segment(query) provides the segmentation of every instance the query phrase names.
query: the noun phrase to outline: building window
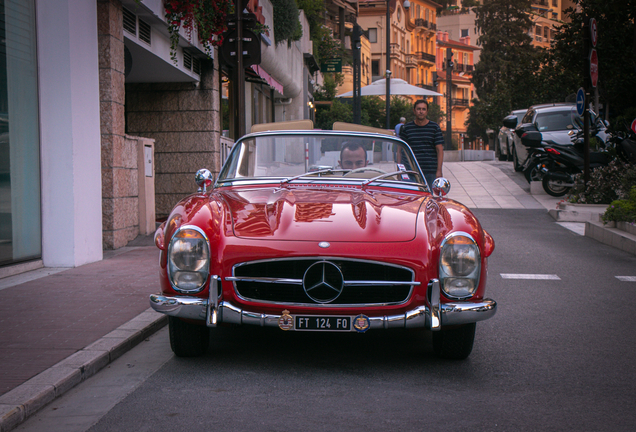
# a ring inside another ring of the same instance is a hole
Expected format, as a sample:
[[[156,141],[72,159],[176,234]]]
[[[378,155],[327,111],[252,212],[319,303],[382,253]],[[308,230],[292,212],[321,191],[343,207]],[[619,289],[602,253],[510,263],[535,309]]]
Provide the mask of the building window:
[[[461,29],[461,37],[468,37],[469,35],[469,29]]]
[[[368,31],[368,38],[370,43],[377,43],[377,28],[369,28]]]
[[[14,0],[4,0],[0,5],[0,265],[41,258],[40,159],[36,43],[35,14],[34,1]]]

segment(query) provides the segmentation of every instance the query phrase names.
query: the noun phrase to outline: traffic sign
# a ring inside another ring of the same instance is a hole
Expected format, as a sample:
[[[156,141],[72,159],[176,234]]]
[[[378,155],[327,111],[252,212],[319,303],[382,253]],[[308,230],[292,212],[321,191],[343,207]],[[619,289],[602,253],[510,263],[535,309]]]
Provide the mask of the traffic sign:
[[[596,88],[598,81],[598,57],[596,49],[591,49],[590,53],[589,62],[590,73],[591,83],[592,87]]]
[[[631,125],[632,132],[633,131],[636,135],[636,120],[635,118]]]
[[[595,18],[591,18],[590,21],[590,37],[591,43],[593,48],[595,48],[597,44],[597,39],[598,35],[597,30],[597,24]]]
[[[581,116],[584,114],[585,104],[585,92],[583,88],[580,88],[577,93],[576,98],[577,115]]]

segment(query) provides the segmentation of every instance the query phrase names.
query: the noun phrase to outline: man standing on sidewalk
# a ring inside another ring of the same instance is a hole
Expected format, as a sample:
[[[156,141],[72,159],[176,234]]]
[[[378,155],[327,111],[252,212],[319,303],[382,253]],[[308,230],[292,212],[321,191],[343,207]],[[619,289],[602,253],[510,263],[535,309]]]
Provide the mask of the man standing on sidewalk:
[[[407,123],[400,128],[400,138],[408,143],[412,149],[429,186],[431,186],[434,179],[442,176],[443,153],[444,141],[442,132],[438,124],[427,119],[428,109],[428,102],[422,99],[415,102],[414,107],[414,113],[415,117],[414,121]]]

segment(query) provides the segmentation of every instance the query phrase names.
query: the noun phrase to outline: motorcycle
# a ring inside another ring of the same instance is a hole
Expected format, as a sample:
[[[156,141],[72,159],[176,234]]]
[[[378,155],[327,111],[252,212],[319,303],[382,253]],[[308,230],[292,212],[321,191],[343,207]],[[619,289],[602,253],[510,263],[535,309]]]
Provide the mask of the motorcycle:
[[[541,163],[543,175],[542,184],[545,191],[550,195],[557,197],[567,194],[574,183],[573,175],[582,173],[584,169],[584,149],[581,134],[578,134],[572,146],[555,145],[545,146],[545,158]],[[612,135],[602,144],[603,150],[589,153],[589,164],[591,171],[595,168],[608,165],[613,158],[608,150],[613,148],[617,157],[629,163],[636,163],[636,134],[630,131],[627,135],[621,134]]]

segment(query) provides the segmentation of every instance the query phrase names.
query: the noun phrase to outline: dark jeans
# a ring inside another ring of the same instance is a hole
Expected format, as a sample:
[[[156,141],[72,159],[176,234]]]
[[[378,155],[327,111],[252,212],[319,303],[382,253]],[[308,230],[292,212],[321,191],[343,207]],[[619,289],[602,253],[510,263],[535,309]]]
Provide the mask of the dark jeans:
[[[436,171],[432,171],[434,172],[423,172],[424,175],[427,183],[432,193],[432,187],[434,179],[435,181],[436,175]]]

